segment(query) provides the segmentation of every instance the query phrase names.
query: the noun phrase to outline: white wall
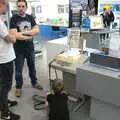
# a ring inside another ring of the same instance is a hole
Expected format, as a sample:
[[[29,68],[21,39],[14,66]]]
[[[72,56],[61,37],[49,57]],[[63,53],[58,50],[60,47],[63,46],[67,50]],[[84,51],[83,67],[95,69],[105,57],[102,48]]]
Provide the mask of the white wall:
[[[31,14],[32,13],[31,8],[34,7],[35,9],[36,22],[37,20],[39,24],[40,19],[42,22],[42,20],[44,21],[48,18],[52,19],[55,18],[59,18],[68,19],[68,15],[69,15],[68,13],[60,14],[58,14],[58,10],[57,6],[60,5],[69,5],[69,0],[27,0],[28,2],[28,6],[27,13]],[[10,2],[10,8],[11,10],[15,10],[16,8],[16,2],[14,1],[12,2]],[[42,6],[42,12],[40,13],[39,14],[36,10],[38,6]]]

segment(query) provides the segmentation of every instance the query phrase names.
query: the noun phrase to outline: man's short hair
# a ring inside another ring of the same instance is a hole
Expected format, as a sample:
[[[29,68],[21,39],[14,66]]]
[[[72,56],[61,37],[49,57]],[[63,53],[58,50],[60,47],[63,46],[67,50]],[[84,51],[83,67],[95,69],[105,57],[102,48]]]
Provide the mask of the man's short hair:
[[[18,0],[17,3],[18,5],[18,2],[25,2],[26,8],[27,6],[27,1],[25,0]]]

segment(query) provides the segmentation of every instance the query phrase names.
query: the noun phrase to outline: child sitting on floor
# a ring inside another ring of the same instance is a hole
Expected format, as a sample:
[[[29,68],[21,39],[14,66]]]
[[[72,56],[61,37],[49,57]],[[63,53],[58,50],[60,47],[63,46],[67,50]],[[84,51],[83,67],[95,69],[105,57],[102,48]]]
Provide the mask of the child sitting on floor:
[[[49,120],[69,120],[69,116],[68,103],[68,97],[64,90],[64,88],[62,80],[54,80],[52,86],[52,92],[48,94],[46,100],[46,104],[48,107],[49,113],[48,111],[49,115],[48,113]]]

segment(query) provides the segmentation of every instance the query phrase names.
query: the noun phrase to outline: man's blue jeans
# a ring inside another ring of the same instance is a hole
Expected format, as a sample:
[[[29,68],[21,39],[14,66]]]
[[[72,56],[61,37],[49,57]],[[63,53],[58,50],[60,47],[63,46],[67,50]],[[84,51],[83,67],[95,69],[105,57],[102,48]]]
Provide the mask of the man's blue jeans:
[[[21,48],[18,47],[18,49],[16,46],[15,51],[16,55],[15,64],[15,71],[16,87],[17,89],[21,89],[23,84],[23,78],[22,74],[25,58],[29,69],[28,70],[31,81],[32,86],[33,85],[37,83],[36,73],[35,66],[35,58],[34,47],[33,42],[26,42],[26,46],[25,46]]]

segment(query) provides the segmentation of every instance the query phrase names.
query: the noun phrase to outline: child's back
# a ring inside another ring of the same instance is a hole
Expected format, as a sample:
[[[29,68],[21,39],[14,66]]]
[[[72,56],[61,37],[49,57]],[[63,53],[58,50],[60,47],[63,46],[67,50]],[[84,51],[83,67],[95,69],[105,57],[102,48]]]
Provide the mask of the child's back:
[[[68,103],[68,97],[66,93],[64,91],[63,93],[63,88],[60,82],[60,85],[58,80],[57,83],[53,89],[54,92],[47,95],[47,98],[49,110],[49,120],[69,120],[69,116]],[[59,88],[57,85],[59,84]],[[56,87],[57,86],[57,89]]]
[[[67,101],[68,103],[68,98],[66,94],[64,93],[60,93],[62,94],[49,94],[47,97],[47,99],[49,107],[49,120],[69,120],[69,113],[68,106]]]

